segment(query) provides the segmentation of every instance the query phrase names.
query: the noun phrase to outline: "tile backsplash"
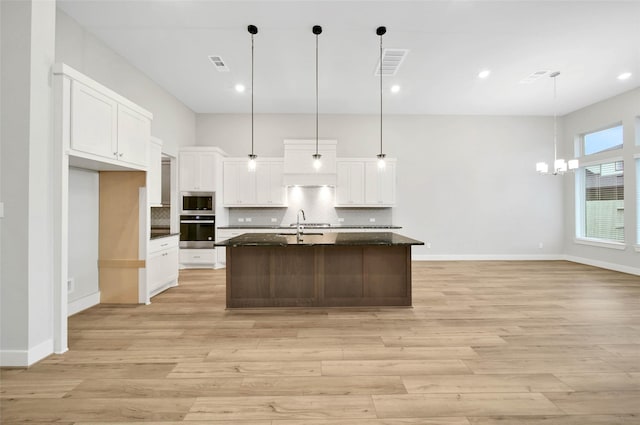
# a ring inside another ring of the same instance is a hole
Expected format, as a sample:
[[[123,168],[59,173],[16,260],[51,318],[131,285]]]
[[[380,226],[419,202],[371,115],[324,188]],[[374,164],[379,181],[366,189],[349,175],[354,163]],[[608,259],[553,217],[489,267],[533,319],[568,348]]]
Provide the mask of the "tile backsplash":
[[[151,207],[151,214],[150,216],[151,226],[170,226],[170,207]]]
[[[392,208],[334,208],[335,188],[331,187],[288,187],[288,208],[229,208],[229,225],[277,225],[288,226],[296,221],[296,216],[299,209],[304,209],[307,223],[327,223],[335,225],[363,225],[367,224],[386,225],[392,225]]]

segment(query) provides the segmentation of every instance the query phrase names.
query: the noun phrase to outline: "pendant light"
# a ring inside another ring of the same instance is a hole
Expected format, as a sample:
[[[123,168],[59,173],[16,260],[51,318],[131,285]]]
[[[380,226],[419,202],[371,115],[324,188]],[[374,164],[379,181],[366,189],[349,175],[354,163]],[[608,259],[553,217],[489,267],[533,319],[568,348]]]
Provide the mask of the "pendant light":
[[[318,37],[322,32],[322,27],[318,25],[314,25],[312,29],[313,35],[314,33],[316,37],[315,66],[315,78],[316,100],[316,147],[315,154],[312,155],[313,161],[313,165],[316,170],[320,169],[322,164],[321,161],[321,154],[319,154],[319,150],[318,125],[318,91],[319,93],[318,86]]]
[[[554,154],[553,171],[549,173],[549,165],[545,162],[540,162],[536,163],[536,170],[541,174],[563,175],[567,170],[573,171],[579,167],[579,161],[576,159],[569,160],[568,162],[563,159],[558,159],[557,156],[557,90],[556,79],[560,74],[560,72],[553,72],[550,76],[553,80],[554,106]]]
[[[382,170],[386,167],[385,159],[386,156],[383,152],[383,134],[382,127],[383,97],[383,77],[382,56],[383,54],[382,37],[386,32],[386,27],[381,26],[376,29],[376,33],[380,38],[379,66],[380,86],[380,152],[377,156],[378,160],[378,168]]]
[[[254,35],[258,33],[258,28],[253,25],[249,25],[247,29],[251,36],[251,152],[248,156],[249,160],[248,163],[248,167],[249,171],[255,171],[256,167],[256,162],[257,156],[254,152],[254,86]]]

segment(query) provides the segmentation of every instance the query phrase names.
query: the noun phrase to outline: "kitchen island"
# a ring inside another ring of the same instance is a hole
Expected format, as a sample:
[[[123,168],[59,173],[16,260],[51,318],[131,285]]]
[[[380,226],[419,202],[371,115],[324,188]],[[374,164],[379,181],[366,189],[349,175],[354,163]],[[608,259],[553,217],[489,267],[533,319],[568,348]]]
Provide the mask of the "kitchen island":
[[[283,307],[387,306],[411,306],[411,246],[424,243],[392,232],[314,233],[297,234],[291,232],[278,234],[248,233],[214,244],[227,249],[226,308]]]

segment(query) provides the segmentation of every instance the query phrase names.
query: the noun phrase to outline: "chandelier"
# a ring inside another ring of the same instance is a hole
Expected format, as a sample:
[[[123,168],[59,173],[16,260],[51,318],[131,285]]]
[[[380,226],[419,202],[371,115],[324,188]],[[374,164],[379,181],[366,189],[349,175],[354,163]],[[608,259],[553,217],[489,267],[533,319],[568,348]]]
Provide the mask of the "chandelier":
[[[545,162],[540,162],[536,163],[536,170],[541,174],[546,174],[561,175],[568,171],[573,171],[579,168],[579,161],[576,159],[572,159],[567,162],[563,159],[557,157],[557,100],[556,79],[560,74],[560,72],[554,72],[549,76],[553,78],[554,108],[554,159],[552,172],[549,169],[549,165]]]

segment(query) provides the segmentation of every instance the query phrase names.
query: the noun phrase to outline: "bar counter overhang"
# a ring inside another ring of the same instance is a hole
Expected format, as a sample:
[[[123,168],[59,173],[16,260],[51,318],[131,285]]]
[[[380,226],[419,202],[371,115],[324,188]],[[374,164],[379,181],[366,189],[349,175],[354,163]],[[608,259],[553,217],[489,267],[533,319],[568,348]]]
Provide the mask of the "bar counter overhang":
[[[411,306],[411,246],[424,243],[392,232],[376,232],[330,233],[322,234],[302,233],[299,238],[295,233],[286,234],[248,233],[214,244],[220,247],[225,247],[227,252],[226,287],[226,308],[287,307]]]

